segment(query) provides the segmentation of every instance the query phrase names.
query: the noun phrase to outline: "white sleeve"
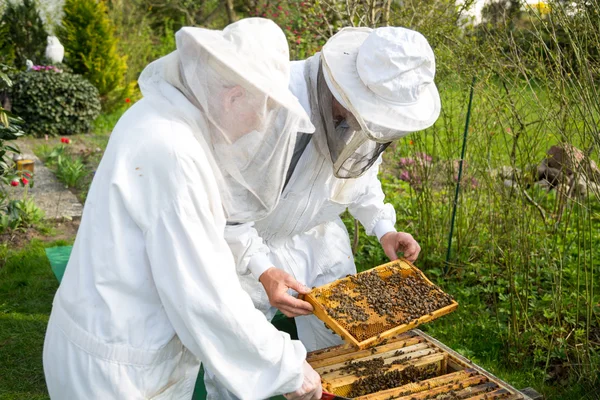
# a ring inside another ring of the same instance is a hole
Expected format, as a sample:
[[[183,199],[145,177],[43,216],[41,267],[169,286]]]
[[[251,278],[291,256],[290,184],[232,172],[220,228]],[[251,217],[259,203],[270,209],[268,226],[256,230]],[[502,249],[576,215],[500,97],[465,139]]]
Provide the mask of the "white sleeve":
[[[270,251],[263,241],[254,227],[254,223],[245,223],[243,224],[227,225],[225,229],[225,239],[233,254],[237,271],[239,275],[246,275],[250,273],[258,280],[261,274],[273,266],[268,257]]]
[[[303,379],[303,364],[307,352],[300,342],[291,340],[288,334],[277,331],[253,305],[251,299],[242,289],[238,280],[232,255],[223,236],[223,231],[216,226],[213,212],[201,179],[188,172],[183,178],[188,181],[173,197],[172,203],[163,208],[145,232],[145,242],[155,284],[166,314],[183,344],[206,365],[229,390],[241,399],[257,399],[294,391],[301,386]]]
[[[381,183],[378,178],[379,165],[382,163],[381,156],[378,160],[360,180],[367,186],[361,194],[348,208],[350,213],[361,222],[366,231],[367,235],[375,235],[380,239],[384,234],[392,231],[396,231],[394,227],[396,221],[396,217],[394,207],[388,203],[384,203],[385,196],[382,190]]]

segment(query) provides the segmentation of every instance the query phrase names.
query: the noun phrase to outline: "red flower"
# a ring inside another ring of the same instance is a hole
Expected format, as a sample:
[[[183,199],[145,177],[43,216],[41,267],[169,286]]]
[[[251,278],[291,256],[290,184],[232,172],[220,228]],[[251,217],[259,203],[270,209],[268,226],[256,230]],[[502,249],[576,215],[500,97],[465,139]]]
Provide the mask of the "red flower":
[[[277,6],[278,11],[279,10],[282,10],[283,9],[281,5]]]
[[[19,184],[20,183],[16,180],[14,180],[10,182],[10,185],[14,187],[18,186]]]
[[[125,101],[126,103],[130,103],[131,102],[130,98],[126,98]]]
[[[411,145],[415,144],[414,143],[413,140],[410,140],[409,143]]]
[[[69,144],[71,142],[69,138],[63,138],[65,137],[61,138],[61,142],[67,144]]]
[[[24,175],[28,178],[31,178],[31,174],[27,172],[24,172],[23,175]]]
[[[24,178],[21,178],[21,182],[23,185],[24,186],[28,184],[29,183],[28,179]]]

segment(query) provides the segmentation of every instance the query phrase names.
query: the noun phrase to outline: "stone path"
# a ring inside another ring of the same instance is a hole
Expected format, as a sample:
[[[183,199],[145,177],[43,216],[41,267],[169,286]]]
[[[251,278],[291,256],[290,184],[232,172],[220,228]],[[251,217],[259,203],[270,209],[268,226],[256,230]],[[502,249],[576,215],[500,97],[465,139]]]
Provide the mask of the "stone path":
[[[32,197],[37,207],[44,211],[46,219],[70,219],[82,216],[83,207],[76,196],[67,189],[41,161],[23,142],[19,141],[17,143],[24,158],[35,160],[34,171],[34,188],[10,187],[7,190],[10,198],[15,199],[21,199],[25,195]]]

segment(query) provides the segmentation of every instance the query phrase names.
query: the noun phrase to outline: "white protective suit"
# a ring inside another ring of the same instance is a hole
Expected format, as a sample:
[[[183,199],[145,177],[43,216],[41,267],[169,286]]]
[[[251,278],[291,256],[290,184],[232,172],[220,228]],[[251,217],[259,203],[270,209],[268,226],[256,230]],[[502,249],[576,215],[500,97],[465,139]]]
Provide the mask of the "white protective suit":
[[[316,287],[356,272],[349,236],[340,216],[346,209],[361,222],[368,235],[376,235],[379,239],[386,233],[393,231],[396,217],[393,206],[384,202],[384,194],[377,176],[381,158],[363,175],[356,179],[339,179],[334,176],[331,161],[327,153],[319,148],[319,134],[323,138],[325,134],[318,115],[316,85],[320,54],[306,60],[292,62],[290,88],[310,115],[316,130],[313,137],[300,158],[277,206],[270,215],[254,224],[227,225],[226,238],[235,256],[242,286],[251,296],[256,307],[264,312],[270,320],[276,311],[269,303],[266,293],[258,278],[266,269],[274,266],[283,270],[308,287]],[[298,336],[309,351],[341,343],[341,339],[325,328],[323,323],[314,316],[296,317]]]
[[[140,82],[144,98],[127,111],[115,128],[90,190],[79,230],[65,275],[55,297],[44,344],[44,368],[49,392],[52,399],[191,399],[201,361],[205,364],[231,392],[242,399],[262,399],[274,394],[293,392],[301,386],[306,352],[301,343],[276,330],[254,306],[239,284],[232,254],[224,238],[226,220],[213,158],[205,133],[209,129],[203,114],[171,83],[153,76],[154,81],[145,83],[142,75]]]

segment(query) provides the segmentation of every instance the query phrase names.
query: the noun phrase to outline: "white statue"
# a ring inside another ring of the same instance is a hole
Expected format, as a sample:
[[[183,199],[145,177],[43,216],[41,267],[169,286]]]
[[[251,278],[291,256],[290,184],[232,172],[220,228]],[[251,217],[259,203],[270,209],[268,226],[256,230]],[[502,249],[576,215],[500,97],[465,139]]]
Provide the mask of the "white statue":
[[[53,64],[61,63],[64,57],[64,48],[57,37],[53,36],[48,36],[47,40],[48,42],[45,53],[46,58],[50,60]]]
[[[28,59],[26,61],[26,65],[27,71],[33,70],[32,69],[32,68],[34,65],[32,61]]]

